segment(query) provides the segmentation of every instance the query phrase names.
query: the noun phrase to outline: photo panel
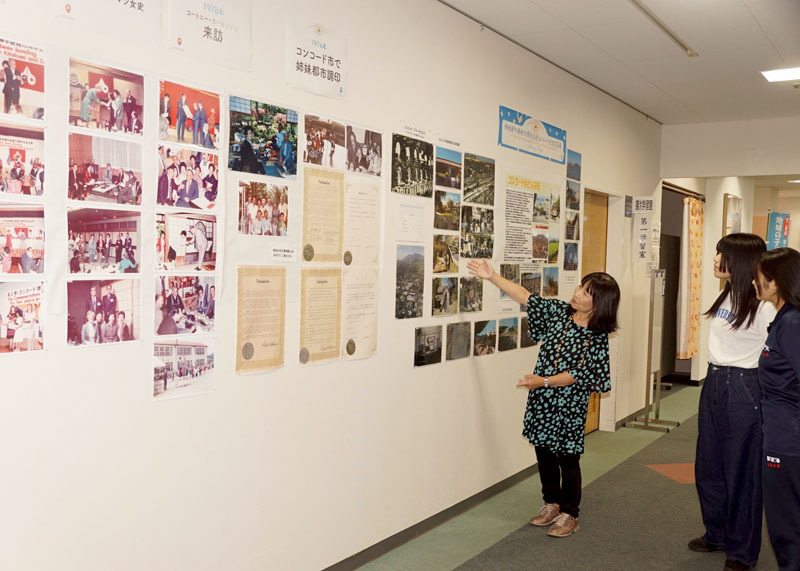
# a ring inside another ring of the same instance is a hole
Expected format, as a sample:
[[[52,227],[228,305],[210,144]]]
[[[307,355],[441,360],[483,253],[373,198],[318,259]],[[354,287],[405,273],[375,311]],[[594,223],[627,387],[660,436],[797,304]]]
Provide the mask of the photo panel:
[[[44,50],[34,46],[4,38],[0,38],[0,58],[3,67],[0,79],[3,83],[3,105],[0,110],[4,114],[35,119],[43,119],[45,112],[45,58]]]
[[[550,207],[550,222],[556,222],[559,220],[561,211],[561,198],[559,194],[551,194]]]
[[[349,172],[354,172],[376,176],[382,176],[382,133],[348,125],[346,129],[347,150],[346,159],[346,167]]]
[[[518,321],[517,317],[499,319],[498,332],[498,351],[504,351],[517,349],[518,337]]]
[[[142,145],[138,142],[134,142],[73,132],[68,137],[69,163],[67,181],[67,197],[72,200],[127,205],[142,206]]]
[[[433,239],[433,273],[458,273],[459,265],[459,236],[434,234]]]
[[[545,267],[543,270],[542,297],[554,297],[559,295],[559,271],[558,267]]]
[[[578,267],[578,243],[574,242],[565,242],[564,247],[564,254],[563,269],[566,271],[577,271]]]
[[[0,240],[2,244],[0,251],[0,274],[43,274],[45,265],[45,238],[44,206],[12,203],[0,203]]]
[[[471,206],[462,206],[461,211],[461,256],[465,258],[479,258],[491,259],[493,255],[494,233],[494,213],[493,209]]]
[[[540,271],[523,271],[521,274],[521,285],[532,294],[536,295],[540,295],[541,293],[542,275]]]
[[[158,148],[158,178],[156,203],[161,206],[171,206],[179,208],[192,208],[206,211],[215,209],[222,201],[219,195],[219,156],[215,153],[182,147],[175,144],[161,143]]]
[[[392,174],[391,191],[401,194],[422,197],[431,197],[433,193],[433,145],[428,142],[398,134],[392,134],[392,161],[391,170]]]
[[[568,210],[580,210],[580,183],[571,180],[567,180],[566,187],[566,198],[565,205]]]
[[[296,111],[282,107],[245,98],[230,96],[229,103],[229,111],[230,115],[228,168],[234,171],[278,177],[295,178],[297,171],[298,116]]]
[[[44,174],[45,159],[44,129],[14,126],[0,123],[0,196],[25,197],[43,196],[45,187]]]
[[[582,155],[576,151],[568,149],[567,152],[567,177],[574,180],[579,181],[581,180],[582,161]]]
[[[82,208],[68,208],[67,213],[68,240],[67,244],[68,266],[71,274],[109,274],[136,273],[140,272],[141,222],[141,213],[137,211],[116,209]]]
[[[439,230],[458,231],[459,227],[461,199],[461,194],[454,192],[435,190],[434,215],[434,228]]]
[[[459,304],[459,308],[461,312],[477,312],[482,310],[483,292],[483,280],[476,277],[460,277]]]
[[[495,182],[495,160],[473,154],[465,153],[464,158],[464,202],[494,206]]]
[[[404,245],[398,244],[396,262],[396,289],[395,318],[400,319],[422,317],[423,311],[424,276],[425,271],[424,247],[420,245]]]
[[[217,217],[213,215],[194,213],[162,213],[156,212],[156,270],[183,272],[190,271],[216,271],[218,229],[217,224]]]
[[[535,195],[533,209],[533,222],[536,223],[546,224],[550,222],[551,218],[551,205],[552,195],[549,193],[543,193],[537,192]]]
[[[343,124],[327,118],[306,114],[304,118],[305,147],[303,153],[303,163],[342,170],[346,169],[347,159],[345,151],[345,128]]]
[[[473,355],[478,356],[492,354],[496,352],[497,338],[497,322],[494,320],[486,321],[475,321],[473,348]]]
[[[195,336],[160,337],[155,340],[153,363],[153,396],[155,400],[164,400],[192,396],[211,392],[214,387],[215,347],[215,336]]]
[[[124,133],[138,136],[142,136],[145,115],[143,107],[144,95],[144,87],[143,76],[114,68],[70,58],[69,89],[69,125],[116,133]]]
[[[204,334],[213,332],[215,324],[216,280],[215,276],[199,275],[155,275],[155,298],[154,333],[159,336],[168,335]]]
[[[447,325],[446,358],[449,361],[469,357],[471,353],[472,325],[471,322],[462,322],[460,323],[451,323]]]
[[[561,229],[560,225],[552,224],[549,227],[548,250],[548,255],[547,259],[548,263],[558,263],[559,257],[560,243]]]
[[[159,81],[159,140],[197,146],[213,151],[219,149],[218,139],[221,119],[219,94],[164,80]]]
[[[433,278],[432,301],[432,316],[436,317],[453,315],[457,314],[458,307],[457,304],[457,298],[458,290],[457,277],[451,277],[447,278]]]
[[[289,224],[289,188],[284,184],[275,184],[245,179],[241,179],[238,184],[239,192],[239,218],[238,231],[240,235],[286,237],[290,235]]]
[[[530,335],[529,324],[527,315],[521,318],[520,325],[520,348],[524,348],[531,347],[535,346],[536,344]]]
[[[43,305],[43,282],[37,281],[16,281],[8,282],[0,281],[0,354],[21,353],[42,350],[44,346],[44,332],[46,311]]]
[[[572,211],[568,210],[566,213],[565,238],[567,240],[580,240],[580,213],[577,211]]]
[[[549,228],[547,225],[535,224],[533,228],[532,245],[532,261],[547,261],[549,245]]]
[[[414,356],[414,366],[416,367],[439,363],[441,362],[442,352],[442,326],[418,327],[415,331]]]
[[[460,190],[462,181],[462,153],[444,147],[436,146],[435,180],[436,185],[446,187],[453,189]]]
[[[106,344],[138,340],[142,336],[140,279],[121,278],[119,279],[88,279],[72,280],[67,282],[67,341],[69,346],[80,346]]]
[[[520,284],[521,274],[519,264],[500,264],[500,275],[515,284]],[[499,298],[504,299],[510,297],[505,292],[498,288],[499,290]]]

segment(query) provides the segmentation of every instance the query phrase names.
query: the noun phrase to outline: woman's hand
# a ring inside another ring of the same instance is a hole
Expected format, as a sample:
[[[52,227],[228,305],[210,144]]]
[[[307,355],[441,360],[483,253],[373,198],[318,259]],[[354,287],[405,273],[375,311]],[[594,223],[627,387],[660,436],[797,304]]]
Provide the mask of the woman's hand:
[[[468,271],[472,274],[483,279],[489,279],[496,273],[490,261],[483,259],[472,259],[468,261],[467,266]]]
[[[533,374],[528,374],[523,376],[523,378],[519,379],[517,384],[517,388],[525,388],[529,390],[538,389],[544,385],[544,379],[542,376]]]

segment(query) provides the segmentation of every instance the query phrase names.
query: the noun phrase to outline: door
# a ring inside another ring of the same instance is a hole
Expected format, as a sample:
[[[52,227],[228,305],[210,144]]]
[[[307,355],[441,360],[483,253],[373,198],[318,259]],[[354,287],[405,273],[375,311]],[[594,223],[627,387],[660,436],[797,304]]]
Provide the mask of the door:
[[[605,272],[606,266],[607,233],[608,213],[608,195],[584,188],[584,196],[582,258],[582,271],[583,275],[595,272]],[[600,394],[592,393],[589,400],[585,433],[591,432],[599,428],[599,416]]]

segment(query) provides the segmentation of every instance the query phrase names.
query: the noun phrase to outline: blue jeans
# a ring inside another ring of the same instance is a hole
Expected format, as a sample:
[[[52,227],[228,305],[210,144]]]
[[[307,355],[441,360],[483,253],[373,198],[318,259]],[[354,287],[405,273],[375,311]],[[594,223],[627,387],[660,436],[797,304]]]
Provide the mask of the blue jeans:
[[[762,522],[761,466],[762,448],[760,397],[757,369],[747,369],[709,364],[707,375],[701,392],[698,417],[698,436],[695,467],[696,483],[706,533],[704,537],[708,543],[724,546],[728,558],[749,565],[755,565],[760,551]]]

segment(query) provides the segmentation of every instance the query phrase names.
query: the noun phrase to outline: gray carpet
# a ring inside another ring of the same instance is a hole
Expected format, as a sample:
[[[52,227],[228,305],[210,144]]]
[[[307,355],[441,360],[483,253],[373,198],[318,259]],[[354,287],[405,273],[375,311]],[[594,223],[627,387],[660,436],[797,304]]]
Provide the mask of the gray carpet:
[[[503,571],[536,569],[591,570],[695,570],[699,571],[722,570],[725,560],[724,552],[698,553],[688,550],[687,541],[704,533],[696,491],[694,484],[679,484],[645,466],[651,464],[694,462],[698,420],[695,416],[588,485],[583,491],[579,532],[568,538],[558,539],[547,537],[545,528],[537,528],[527,524],[458,568],[462,570]],[[760,571],[774,570],[778,567],[764,527],[761,555],[756,569]],[[535,515],[542,502],[539,497],[531,499],[531,515]]]

